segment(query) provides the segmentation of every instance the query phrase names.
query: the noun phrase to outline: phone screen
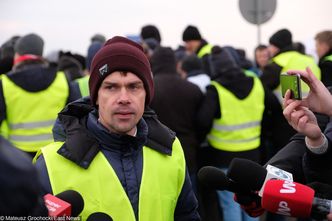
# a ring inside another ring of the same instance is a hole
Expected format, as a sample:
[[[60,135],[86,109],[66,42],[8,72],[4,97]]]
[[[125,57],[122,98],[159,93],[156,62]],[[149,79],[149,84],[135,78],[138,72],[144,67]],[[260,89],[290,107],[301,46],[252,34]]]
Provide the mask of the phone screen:
[[[290,89],[291,91],[291,98],[294,99],[301,100],[302,98],[301,87],[301,83],[300,76],[298,75],[289,75],[286,73],[284,73],[280,75],[280,80],[282,96],[284,97],[287,90]]]

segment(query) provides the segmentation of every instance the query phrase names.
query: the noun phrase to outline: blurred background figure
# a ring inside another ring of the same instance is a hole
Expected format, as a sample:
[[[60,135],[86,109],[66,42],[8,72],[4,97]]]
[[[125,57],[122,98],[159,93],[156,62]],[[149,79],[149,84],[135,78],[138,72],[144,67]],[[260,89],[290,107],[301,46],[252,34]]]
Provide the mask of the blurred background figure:
[[[203,65],[203,69],[211,78],[212,74],[212,73],[210,69],[209,56],[210,52],[211,54],[212,45],[209,44],[201,35],[197,27],[196,26],[188,25],[183,32],[182,37],[182,39],[185,43],[185,47],[188,54],[195,54],[201,59],[202,59]]]
[[[143,48],[145,53],[149,59],[150,59],[153,54],[153,53],[161,44],[161,36],[158,28],[154,25],[148,24],[150,25],[146,25],[141,28],[140,36],[141,38],[141,44]]]
[[[149,24],[142,27],[141,30],[140,35],[142,40],[144,41],[151,38],[156,40],[160,45],[161,43],[161,36],[158,28],[154,25]]]
[[[305,45],[303,43],[299,42],[294,42],[293,45],[294,50],[300,53],[305,55],[306,54]]]
[[[200,143],[198,139],[198,134],[199,130],[196,123],[196,114],[203,96],[203,94],[199,88],[199,87],[184,79],[183,80],[176,71],[176,62],[174,52],[170,47],[159,47],[155,52],[151,58],[151,63],[152,73],[154,74],[155,94],[150,106],[157,114],[159,120],[171,129],[175,131],[183,147],[186,160],[189,172],[194,188],[196,187],[196,174],[198,169],[197,158],[197,152]]]
[[[254,56],[256,70],[255,70],[258,76],[261,76],[264,68],[268,64],[270,60],[270,56],[268,48],[266,45],[259,45],[255,48],[254,53],[255,58]]]
[[[316,47],[316,51],[319,58],[319,66],[321,70],[322,77],[321,79],[324,85],[328,87],[328,86],[332,86],[332,32],[331,30],[328,30],[317,33],[315,37]]]
[[[242,49],[236,49],[232,46],[226,46],[222,47],[223,50],[227,50],[228,52],[236,63],[237,66],[241,68],[245,75],[253,77],[257,77],[257,75],[254,71],[254,68],[252,62],[248,59],[246,58],[246,54],[244,50]],[[213,70],[213,68],[211,68],[213,73],[214,72],[217,70]]]
[[[201,60],[194,54],[192,54],[184,57],[181,64],[180,74],[183,78],[196,85],[200,88],[204,95],[206,91],[206,87],[210,84],[210,78],[203,70],[203,64]]]
[[[21,151],[17,149],[9,142],[0,135],[0,181],[1,185],[0,192],[0,213],[3,217],[4,215],[13,216],[47,216],[48,212],[44,204],[41,188],[37,171],[32,164],[30,157]]]
[[[278,99],[274,100],[277,105],[271,103],[273,99],[269,98],[274,95],[264,88],[259,78],[255,77],[247,76],[236,62],[227,48],[222,48],[218,46],[214,46],[211,55],[211,63],[216,74],[216,78],[213,79],[207,89],[206,95],[198,113],[198,119],[201,132],[207,139],[208,145],[200,151],[200,155],[203,159],[203,165],[213,165],[226,171],[231,161],[234,157],[249,159],[256,162],[260,162],[261,158],[261,149],[265,142],[265,134],[270,131],[268,125],[271,121],[271,113],[276,113],[275,107],[279,108]],[[219,200],[220,210],[223,214],[223,220],[259,220],[250,217],[242,212],[238,204],[234,202],[232,193],[225,191],[218,191],[217,195]],[[208,205],[213,198],[212,194],[204,192],[204,205]],[[282,112],[278,113],[282,116]]]
[[[88,83],[90,76],[90,69],[93,58],[95,55],[105,43],[105,38],[103,35],[97,34],[91,38],[91,42],[89,46],[87,51],[87,55],[84,61],[83,62],[85,65],[84,73],[82,74],[84,75],[77,79],[76,80],[77,84],[78,82],[79,87],[82,97],[88,96],[89,94],[89,90]]]
[[[53,141],[52,128],[58,113],[66,104],[79,98],[80,95],[77,83],[71,83],[64,73],[57,71],[55,67],[49,65],[47,61],[43,58],[44,40],[36,34],[31,33],[18,39],[15,45],[14,65],[12,71],[2,76],[0,83],[0,120],[2,128],[7,128],[6,132],[0,131],[7,136],[9,141],[13,143],[16,147],[28,153],[33,157],[38,150],[42,147]]]
[[[8,72],[12,69],[13,65],[15,51],[14,53],[14,47],[16,42],[19,38],[19,36],[14,36],[1,45],[0,50],[0,75]]]
[[[281,29],[276,32],[270,37],[269,41],[270,45],[268,47],[271,57],[272,62],[265,66],[261,79],[264,85],[273,90],[281,102],[282,100],[281,92],[280,87],[280,74],[289,70],[293,69],[300,70],[304,70],[308,66],[312,69],[318,79],[322,78],[321,77],[321,73],[319,68],[312,57],[302,54],[294,50],[293,45],[292,37],[292,33],[287,29]],[[308,86],[303,83],[301,85],[302,93],[305,98],[309,90]]]
[[[93,35],[91,38],[91,43],[98,42],[102,44],[104,44],[106,41],[106,39],[104,35],[100,34],[96,33],[98,34]]]
[[[70,52],[64,52],[60,51],[58,64],[57,65],[57,70],[59,71],[63,71],[66,75],[66,76],[69,81],[73,81],[77,79],[81,78],[84,76],[85,64],[85,57],[81,55],[77,54],[73,54]]]

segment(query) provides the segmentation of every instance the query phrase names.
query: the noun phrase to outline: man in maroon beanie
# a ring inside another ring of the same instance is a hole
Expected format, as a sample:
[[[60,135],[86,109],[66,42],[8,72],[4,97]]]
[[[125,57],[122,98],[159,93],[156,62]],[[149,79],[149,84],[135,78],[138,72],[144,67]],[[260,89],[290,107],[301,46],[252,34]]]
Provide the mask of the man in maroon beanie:
[[[84,221],[93,213],[107,213],[114,221],[133,220],[151,221],[188,220],[200,220],[197,210],[197,202],[191,186],[181,145],[174,132],[159,122],[153,111],[147,107],[153,97],[154,89],[152,75],[149,62],[145,55],[141,46],[123,37],[114,37],[106,42],[104,46],[99,50],[92,61],[89,85],[91,100],[84,98],[68,105],[59,115],[58,123],[53,131],[63,131],[62,137],[56,134],[55,138],[58,142],[47,146],[41,150],[41,154],[37,160],[36,165],[40,173],[45,192],[57,194],[70,189],[75,190],[81,194],[84,200],[84,208],[80,215]]]

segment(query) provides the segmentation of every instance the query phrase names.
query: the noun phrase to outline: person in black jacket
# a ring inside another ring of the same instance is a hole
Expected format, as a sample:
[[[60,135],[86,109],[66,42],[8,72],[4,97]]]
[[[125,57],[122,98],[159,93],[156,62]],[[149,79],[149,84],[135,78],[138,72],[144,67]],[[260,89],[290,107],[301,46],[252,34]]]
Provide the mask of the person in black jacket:
[[[202,58],[203,65],[203,69],[205,73],[212,77],[213,73],[210,66],[211,66],[209,60],[209,54],[211,53],[212,45],[209,44],[201,35],[197,27],[196,26],[188,25],[183,32],[182,37],[182,39],[185,43],[185,47],[188,54],[196,54],[201,60]]]
[[[42,154],[37,160],[36,165],[41,177],[44,190],[56,194],[69,188],[77,191],[84,197],[84,209],[81,214],[84,220],[93,212],[105,212],[115,220],[174,220],[179,221],[200,220],[197,210],[197,203],[186,167],[185,159],[181,145],[174,132],[158,121],[156,115],[147,107],[153,98],[154,86],[149,62],[141,46],[126,38],[117,36],[108,40],[95,56],[92,62],[89,82],[90,96],[67,105],[65,109],[60,113],[56,126],[61,128],[53,130],[57,133],[55,139],[59,141],[41,149]],[[62,179],[69,176],[71,179]]]
[[[43,201],[41,186],[36,168],[32,165],[31,158],[25,153],[16,148],[4,138],[0,135],[0,181],[1,185],[0,192],[0,212],[1,216],[21,216],[25,217],[32,216],[47,216],[48,212],[44,204],[44,199]]]
[[[171,129],[175,131],[183,147],[189,171],[194,187],[196,186],[196,174],[198,169],[197,160],[197,153],[200,143],[197,135],[199,130],[196,123],[195,119],[198,109],[203,98],[203,94],[197,86],[181,78],[179,74],[176,71],[176,64],[174,52],[171,48],[165,47],[159,47],[154,53],[150,60],[152,71],[154,75],[155,95],[150,106],[156,113],[159,120]]]

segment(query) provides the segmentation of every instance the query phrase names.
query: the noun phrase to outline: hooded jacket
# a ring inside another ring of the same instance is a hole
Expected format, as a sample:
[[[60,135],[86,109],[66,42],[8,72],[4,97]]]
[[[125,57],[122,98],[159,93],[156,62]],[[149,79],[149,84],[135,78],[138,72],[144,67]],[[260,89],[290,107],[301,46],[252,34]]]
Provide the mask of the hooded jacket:
[[[69,104],[60,114],[54,130],[54,138],[58,141],[65,141],[65,144],[59,149],[58,154],[73,162],[78,166],[87,169],[98,152],[101,151],[112,166],[122,185],[130,201],[137,218],[138,215],[139,189],[142,176],[143,159],[142,150],[143,144],[163,154],[168,155],[172,155],[172,145],[175,138],[175,134],[157,120],[153,111],[149,110],[145,111],[144,116],[137,125],[137,135],[134,137],[127,135],[119,135],[111,133],[97,121],[98,115],[97,110],[92,106],[88,97]],[[197,212],[197,201],[192,190],[187,172],[185,181],[177,203],[174,216],[176,220],[199,220],[199,216]],[[46,192],[51,192],[51,188],[44,158],[41,156],[37,159],[36,165],[41,177],[43,187]]]
[[[199,130],[195,122],[196,114],[203,96],[203,95],[199,87],[186,80],[182,79],[176,71],[175,55],[171,48],[165,48],[161,47],[156,50],[151,58],[151,65],[154,76],[155,94],[150,106],[157,114],[160,121],[176,132],[177,136],[181,142],[183,147],[189,171],[191,174],[197,170],[197,150],[199,147],[199,141],[197,137],[197,134]]]
[[[253,87],[253,78],[245,75],[241,69],[236,63],[229,52],[222,48],[216,46],[212,48],[211,62],[214,73],[216,73],[214,80],[218,82],[232,93],[240,100],[245,99],[251,91]],[[264,147],[265,143],[272,140],[274,146],[271,148],[280,148],[286,144],[278,142],[281,137],[273,137],[273,127],[283,121],[285,126],[289,126],[282,115],[282,110],[278,100],[273,93],[264,88],[264,101],[265,109],[263,114],[261,134],[261,146]],[[211,128],[213,123],[213,120],[222,117],[220,107],[218,94],[214,86],[208,86],[206,96],[198,113],[198,118],[201,131],[201,137],[204,138]],[[250,151],[236,152],[229,152],[217,150],[209,145],[203,152],[208,164],[212,164],[219,167],[228,167],[231,160],[235,157],[246,158],[258,162],[266,160],[264,156],[262,160],[260,155],[262,150],[264,155],[266,155],[265,148],[255,149]]]

